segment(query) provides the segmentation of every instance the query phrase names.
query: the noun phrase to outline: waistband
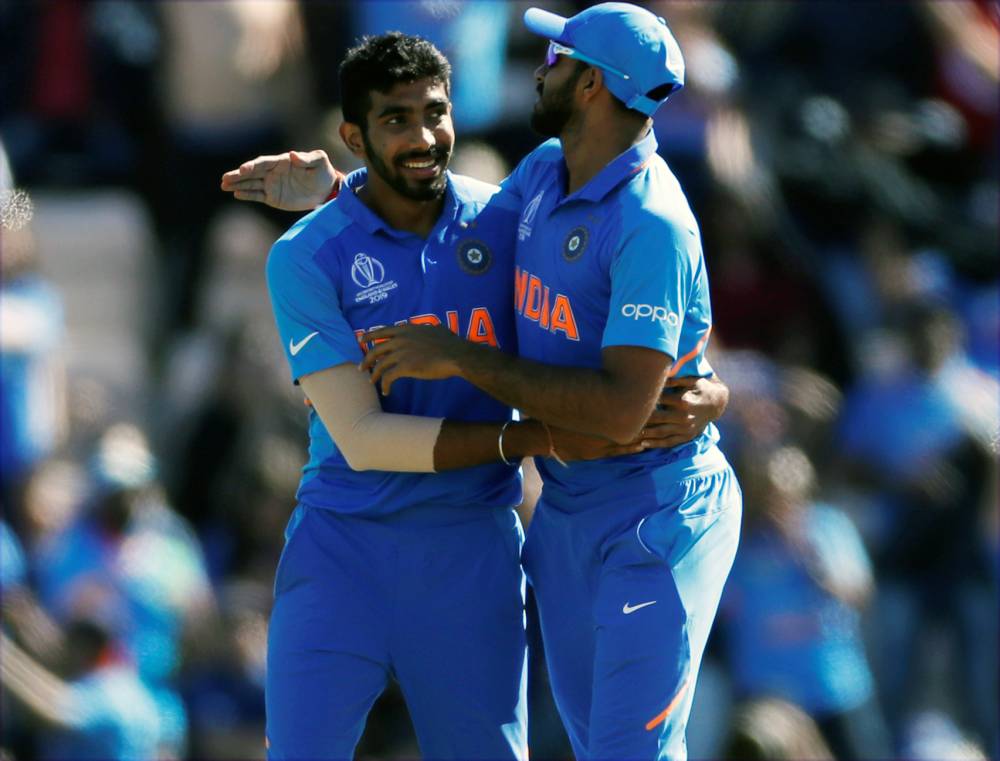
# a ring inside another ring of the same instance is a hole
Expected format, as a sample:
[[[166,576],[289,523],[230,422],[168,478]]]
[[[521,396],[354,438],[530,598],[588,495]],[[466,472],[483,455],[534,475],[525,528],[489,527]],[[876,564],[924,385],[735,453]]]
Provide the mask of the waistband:
[[[486,520],[495,520],[497,516],[514,512],[513,507],[497,507],[486,505],[460,505],[436,503],[428,503],[411,506],[389,513],[370,513],[342,512],[330,507],[309,505],[301,502],[299,506],[308,509],[323,510],[342,519],[388,526],[435,528],[465,524]]]

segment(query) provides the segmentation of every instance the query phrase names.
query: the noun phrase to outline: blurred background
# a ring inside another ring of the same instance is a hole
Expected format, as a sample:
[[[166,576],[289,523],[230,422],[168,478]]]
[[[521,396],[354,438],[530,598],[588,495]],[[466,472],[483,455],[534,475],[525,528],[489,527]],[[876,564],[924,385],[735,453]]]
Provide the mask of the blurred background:
[[[496,181],[539,141],[526,127],[544,43],[522,29],[523,2],[0,0],[0,466],[3,713],[0,758],[262,759],[264,653],[272,580],[306,447],[305,409],[287,378],[261,271],[269,245],[297,216],[238,203],[217,189],[221,173],[258,154],[324,147],[342,170],[355,165],[339,144],[336,64],[357,35],[397,29],[430,37],[451,59],[457,144],[453,170]],[[655,117],[660,151],[680,178],[702,227],[716,319],[710,359],[732,390],[721,442],[745,486],[745,532],[700,679],[688,735],[691,758],[997,759],[998,541],[998,102],[1000,14],[996,2],[645,2],[669,22],[685,53],[689,83]],[[531,604],[530,747],[534,759],[571,758],[549,693]],[[394,759],[418,756],[402,697],[392,690],[377,703],[358,753],[362,759]],[[546,9],[571,14],[588,3],[550,2]]]

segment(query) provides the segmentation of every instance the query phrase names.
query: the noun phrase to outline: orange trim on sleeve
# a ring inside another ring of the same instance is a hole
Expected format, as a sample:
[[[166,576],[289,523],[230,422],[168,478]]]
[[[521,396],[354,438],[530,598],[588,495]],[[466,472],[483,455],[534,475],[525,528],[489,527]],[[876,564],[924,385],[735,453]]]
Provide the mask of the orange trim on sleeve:
[[[706,332],[697,343],[694,348],[685,355],[679,359],[672,365],[668,371],[667,378],[673,378],[681,368],[685,364],[693,358],[696,357],[707,342],[712,330],[711,325]]]
[[[645,728],[648,732],[652,730],[661,723],[665,722],[670,713],[675,709],[685,694],[690,684],[691,676],[689,675],[678,690],[669,704],[661,713],[646,723]]]

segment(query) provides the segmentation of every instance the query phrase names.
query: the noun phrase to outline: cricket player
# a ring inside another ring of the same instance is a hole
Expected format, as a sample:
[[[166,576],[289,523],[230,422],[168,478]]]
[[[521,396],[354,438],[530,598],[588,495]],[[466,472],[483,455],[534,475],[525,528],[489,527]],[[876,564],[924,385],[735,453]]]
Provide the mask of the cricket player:
[[[369,38],[348,53],[340,69],[345,118],[340,137],[367,167],[349,178],[337,199],[303,218],[276,243],[267,261],[267,278],[277,325],[293,378],[310,398],[310,460],[304,469],[275,582],[275,603],[270,626],[266,693],[269,758],[351,758],[370,708],[391,677],[402,687],[423,754],[429,758],[526,758],[523,577],[519,564],[521,530],[512,508],[521,498],[516,466],[522,457],[559,454],[562,460],[644,452],[648,445],[636,439],[624,444],[531,421],[512,422],[509,407],[459,378],[437,383],[402,379],[381,402],[360,364],[364,354],[359,337],[380,326],[404,323],[442,327],[483,350],[514,351],[516,340],[512,303],[514,242],[521,209],[516,195],[446,171],[453,145],[448,62],[429,42],[399,33]],[[647,440],[664,438],[653,416]]]
[[[379,342],[362,363],[391,398],[400,378],[463,379],[535,419],[627,443],[639,434],[668,377],[712,375],[704,354],[712,327],[708,284],[698,226],[676,179],[658,154],[650,117],[684,82],[682,54],[663,19],[628,3],[602,3],[567,19],[536,8],[525,12],[526,27],[550,42],[546,59],[536,72],[538,94],[531,125],[550,139],[522,161],[504,184],[504,193],[520,199],[514,286],[519,356],[479,350],[445,330],[410,325],[369,332],[362,338]],[[742,497],[733,472],[717,446],[718,432],[711,425],[698,439],[685,445],[606,460],[559,465],[549,458],[536,461],[544,486],[524,550],[524,566],[536,593],[553,694],[578,759],[685,759],[684,732],[703,651],[738,542]]]

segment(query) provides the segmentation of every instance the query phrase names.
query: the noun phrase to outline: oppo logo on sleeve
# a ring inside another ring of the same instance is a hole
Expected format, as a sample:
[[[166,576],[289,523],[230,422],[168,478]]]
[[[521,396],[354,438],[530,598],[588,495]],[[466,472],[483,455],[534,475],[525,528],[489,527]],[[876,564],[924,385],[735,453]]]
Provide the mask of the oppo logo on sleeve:
[[[661,306],[655,306],[647,304],[625,304],[621,309],[621,313],[624,317],[636,320],[647,320],[664,322],[671,326],[677,326],[679,323],[679,318],[677,314]]]

